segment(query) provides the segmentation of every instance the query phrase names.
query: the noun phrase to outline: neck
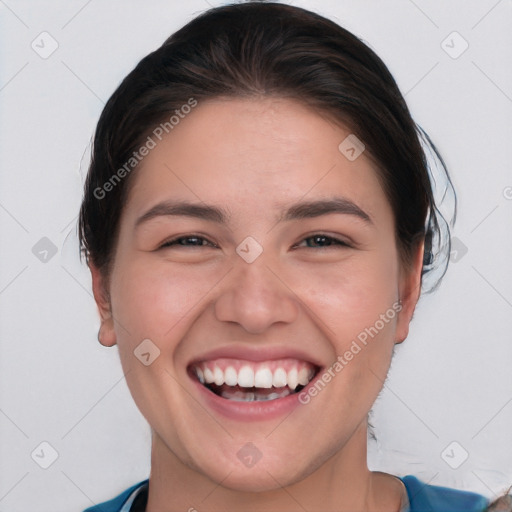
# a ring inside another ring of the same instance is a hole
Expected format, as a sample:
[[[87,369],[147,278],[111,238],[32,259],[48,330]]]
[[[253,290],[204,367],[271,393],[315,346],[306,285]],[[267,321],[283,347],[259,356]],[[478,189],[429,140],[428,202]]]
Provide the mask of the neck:
[[[358,428],[348,442],[332,457],[326,461],[311,466],[320,465],[315,471],[287,485],[281,485],[276,479],[274,488],[257,493],[237,490],[225,487],[189,465],[182,462],[165,444],[157,434],[153,432],[151,474],[146,512],[181,512],[186,511],[215,512],[219,511],[232,512],[243,510],[247,512],[268,512],[278,510],[282,512],[295,512],[299,510],[334,512],[370,511],[375,512],[395,512],[399,510],[400,503],[401,483],[389,474],[369,472],[366,461],[367,449],[367,426],[365,420]]]

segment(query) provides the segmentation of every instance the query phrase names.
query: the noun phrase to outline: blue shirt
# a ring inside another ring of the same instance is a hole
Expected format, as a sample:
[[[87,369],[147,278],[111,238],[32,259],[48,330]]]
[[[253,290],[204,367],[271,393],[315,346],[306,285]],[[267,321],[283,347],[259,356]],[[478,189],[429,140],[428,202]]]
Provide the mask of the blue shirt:
[[[412,475],[398,477],[405,485],[409,501],[409,508],[405,508],[405,512],[484,512],[491,501],[482,495],[472,492],[459,490],[446,487],[426,484]],[[141,492],[147,492],[149,480],[144,480],[126,490],[114,499],[87,509],[83,512],[130,512],[133,501]]]

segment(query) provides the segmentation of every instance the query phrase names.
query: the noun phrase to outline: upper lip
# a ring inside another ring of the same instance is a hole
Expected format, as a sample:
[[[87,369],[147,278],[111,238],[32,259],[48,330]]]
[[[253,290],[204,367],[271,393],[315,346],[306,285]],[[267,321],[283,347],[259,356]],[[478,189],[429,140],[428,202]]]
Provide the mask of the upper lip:
[[[316,357],[301,350],[295,347],[277,346],[266,346],[258,344],[253,345],[228,345],[208,351],[193,359],[189,362],[188,366],[204,361],[212,360],[222,358],[227,358],[251,361],[254,362],[261,362],[273,360],[291,358],[308,362],[318,367],[324,366]]]

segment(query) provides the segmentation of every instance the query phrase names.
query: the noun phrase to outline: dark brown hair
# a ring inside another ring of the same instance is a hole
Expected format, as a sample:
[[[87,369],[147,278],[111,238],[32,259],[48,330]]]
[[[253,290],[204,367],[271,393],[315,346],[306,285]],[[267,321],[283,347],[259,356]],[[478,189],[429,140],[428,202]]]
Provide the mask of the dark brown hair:
[[[442,172],[446,191],[454,192],[443,161],[428,137],[414,122],[394,79],[380,58],[358,38],[332,21],[304,9],[276,3],[246,2],[211,9],[197,17],[166,40],[162,46],[141,60],[122,82],[108,101],[98,122],[79,220],[79,235],[83,250],[89,260],[107,274],[112,261],[122,211],[129,185],[137,168],[133,156],[159,125],[166,122],[186,104],[221,97],[278,97],[294,99],[351,130],[365,145],[367,153],[377,165],[379,178],[394,212],[397,243],[402,262],[408,266],[415,248],[425,239],[423,275],[438,272],[432,289],[437,285],[446,269],[450,247],[449,228],[436,203],[429,173],[434,159]]]

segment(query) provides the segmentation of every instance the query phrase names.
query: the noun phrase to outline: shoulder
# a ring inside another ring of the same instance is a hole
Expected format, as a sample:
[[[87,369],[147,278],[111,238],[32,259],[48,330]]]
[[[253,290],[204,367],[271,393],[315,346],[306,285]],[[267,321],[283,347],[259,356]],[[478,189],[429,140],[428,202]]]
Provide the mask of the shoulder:
[[[411,474],[403,477],[398,477],[404,484],[406,488],[410,504],[410,512],[484,512],[489,504],[489,500],[484,496],[474,492],[464,491],[446,487],[426,484]]]
[[[147,479],[132,486],[124,491],[116,497],[110,500],[86,509],[82,512],[129,512],[130,507],[138,493],[147,487],[149,480]]]

